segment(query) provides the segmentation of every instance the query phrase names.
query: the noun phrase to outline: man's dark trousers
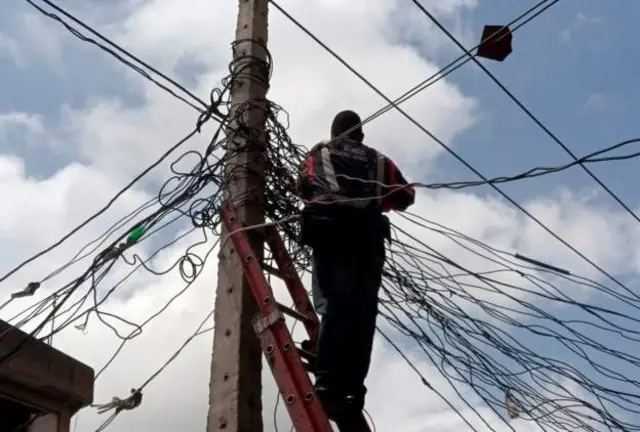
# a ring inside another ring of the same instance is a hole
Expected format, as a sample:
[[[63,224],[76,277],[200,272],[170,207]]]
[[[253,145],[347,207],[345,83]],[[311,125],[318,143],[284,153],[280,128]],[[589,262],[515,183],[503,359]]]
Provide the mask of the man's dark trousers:
[[[376,323],[378,296],[385,257],[384,239],[372,238],[362,240],[344,238],[343,241],[326,244],[318,244],[313,247],[313,294],[315,308],[322,317],[318,340],[316,366],[316,387],[330,389],[331,393],[337,396],[349,395],[363,401],[366,390],[364,384],[369,368]]]

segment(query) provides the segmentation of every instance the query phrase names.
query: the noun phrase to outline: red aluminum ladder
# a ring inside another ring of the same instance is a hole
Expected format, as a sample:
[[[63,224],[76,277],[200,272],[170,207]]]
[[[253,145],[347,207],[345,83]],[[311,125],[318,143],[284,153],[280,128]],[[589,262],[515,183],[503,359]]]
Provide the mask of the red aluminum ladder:
[[[268,226],[260,229],[277,265],[276,269],[262,264],[257,260],[251,247],[245,227],[236,217],[232,206],[227,200],[222,207],[222,219],[235,249],[242,263],[245,276],[259,307],[259,311],[254,318],[253,326],[261,341],[261,346],[270,366],[282,397],[296,431],[301,432],[329,432],[333,431],[328,418],[315,394],[314,389],[307,371],[312,370],[319,327],[319,321],[304,287],[295,269],[294,264],[276,227]],[[294,307],[290,308],[275,301],[272,289],[264,275],[265,271],[283,280],[294,302]],[[284,319],[285,315],[302,322],[310,339],[303,342],[301,348],[296,347],[291,334]],[[363,413],[355,427],[346,428],[338,426],[340,432],[371,432]]]

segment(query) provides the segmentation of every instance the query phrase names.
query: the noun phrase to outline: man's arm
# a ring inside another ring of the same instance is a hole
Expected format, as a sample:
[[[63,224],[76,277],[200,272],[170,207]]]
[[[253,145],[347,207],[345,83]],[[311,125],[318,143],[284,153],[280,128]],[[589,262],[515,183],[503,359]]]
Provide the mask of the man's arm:
[[[313,197],[313,190],[311,184],[313,177],[321,173],[321,170],[318,166],[318,152],[326,143],[326,141],[321,141],[310,149],[306,154],[298,169],[298,177],[296,183],[296,194],[304,200],[311,200]]]
[[[305,156],[302,162],[299,167],[298,172],[296,183],[296,195],[305,200],[309,200],[311,195],[309,185],[309,181],[314,174],[313,156],[312,152],[308,152]]]
[[[384,179],[384,183],[388,186],[382,189],[385,195],[382,201],[383,212],[393,210],[400,211],[404,211],[409,207],[415,203],[415,188],[409,184],[402,173],[391,159],[385,156],[384,161],[385,166]]]

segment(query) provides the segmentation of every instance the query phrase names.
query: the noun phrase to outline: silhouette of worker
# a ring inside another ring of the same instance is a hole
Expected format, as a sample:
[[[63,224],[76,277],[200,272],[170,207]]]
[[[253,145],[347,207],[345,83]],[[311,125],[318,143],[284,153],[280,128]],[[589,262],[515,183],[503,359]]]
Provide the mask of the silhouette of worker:
[[[415,193],[393,161],[363,143],[364,136],[359,115],[352,111],[342,111],[335,116],[331,126],[331,139],[315,145],[307,154],[301,166],[298,181],[298,194],[305,202],[302,218],[302,243],[312,247],[313,267],[313,295],[315,308],[322,317],[315,365],[316,393],[329,417],[334,420],[357,417],[363,409],[366,391],[365,380],[369,369],[376,323],[378,298],[385,258],[385,239],[390,239],[390,223],[384,213],[392,210],[403,211],[414,203]]]

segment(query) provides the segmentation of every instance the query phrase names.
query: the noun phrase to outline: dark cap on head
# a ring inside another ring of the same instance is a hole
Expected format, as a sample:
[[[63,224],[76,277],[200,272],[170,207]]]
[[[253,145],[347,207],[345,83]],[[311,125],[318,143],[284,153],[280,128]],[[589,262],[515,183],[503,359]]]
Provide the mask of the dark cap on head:
[[[361,120],[358,114],[350,110],[346,110],[338,113],[334,118],[331,127],[331,138],[334,138],[340,135],[356,126],[358,126],[346,135],[347,137],[360,142],[363,140],[364,136],[362,128],[360,124]]]

